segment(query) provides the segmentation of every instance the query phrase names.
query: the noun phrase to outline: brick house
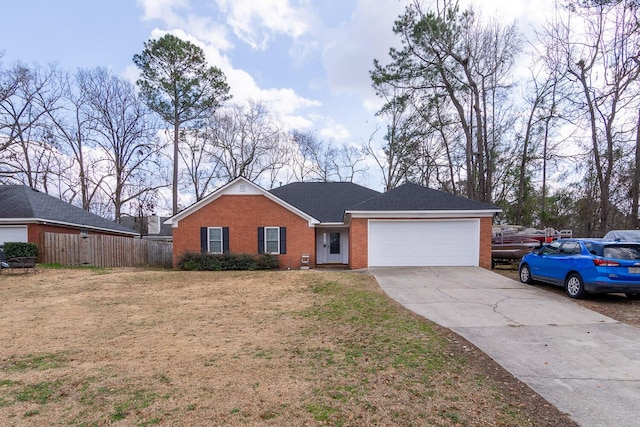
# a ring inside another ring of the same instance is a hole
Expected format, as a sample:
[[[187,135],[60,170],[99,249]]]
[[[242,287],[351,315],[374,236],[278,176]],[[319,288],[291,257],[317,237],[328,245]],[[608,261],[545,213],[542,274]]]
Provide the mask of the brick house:
[[[129,237],[134,237],[139,234],[131,229],[79,208],[56,198],[23,185],[0,185],[0,250],[5,242],[30,242],[42,245],[43,233],[48,232],[70,234],[105,234]]]
[[[490,205],[409,183],[382,193],[351,183],[339,183],[308,182],[288,184],[268,191],[243,178],[237,178],[164,222],[173,226],[173,254],[175,267],[181,255],[188,251],[197,252],[270,253],[279,255],[281,268],[300,268],[302,257],[308,255],[311,267],[326,265],[342,265],[352,269],[358,269],[376,266],[472,266],[491,267],[491,237],[493,217],[500,209]]]

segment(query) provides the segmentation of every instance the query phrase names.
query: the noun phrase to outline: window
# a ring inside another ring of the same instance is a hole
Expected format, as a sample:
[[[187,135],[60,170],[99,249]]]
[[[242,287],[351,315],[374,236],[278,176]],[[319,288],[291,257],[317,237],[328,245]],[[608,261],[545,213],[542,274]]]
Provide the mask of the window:
[[[286,227],[258,227],[258,253],[261,254],[265,253],[274,254],[286,254]]]
[[[608,245],[604,247],[604,257],[609,258],[628,260],[636,260],[640,259],[640,245],[634,244],[627,244],[623,245]]]
[[[562,245],[561,252],[563,254],[571,255],[576,254],[580,254],[581,252],[581,248],[579,243],[570,241],[566,242]]]
[[[221,227],[209,227],[208,230],[208,252],[215,253],[223,253],[223,235]]]
[[[337,233],[332,232],[331,234],[330,232],[330,254],[340,254],[340,247],[341,249],[340,239],[341,233],[337,232]]]
[[[549,244],[542,247],[541,254],[545,255],[549,255],[558,254],[561,243],[557,241],[554,241]]]
[[[202,253],[225,253],[229,252],[229,227],[200,227],[200,244]]]
[[[280,251],[279,227],[265,227],[265,249],[266,253],[274,254],[278,254]]]

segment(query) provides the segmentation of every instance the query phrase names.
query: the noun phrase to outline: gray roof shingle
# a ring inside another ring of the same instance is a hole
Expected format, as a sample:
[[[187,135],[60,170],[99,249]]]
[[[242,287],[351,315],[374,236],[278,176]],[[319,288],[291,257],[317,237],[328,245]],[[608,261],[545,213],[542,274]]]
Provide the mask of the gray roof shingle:
[[[412,183],[405,183],[400,186],[362,202],[350,205],[346,210],[349,211],[422,211],[455,210],[499,210],[497,207],[463,197],[425,187]]]
[[[335,222],[342,222],[346,208],[381,194],[377,191],[348,182],[299,182],[289,184],[269,190],[274,195],[324,223]]]
[[[54,197],[22,185],[0,185],[0,219],[6,220],[11,219],[25,220],[32,219],[48,220],[52,222],[69,224],[84,228],[91,228],[111,231],[117,233],[136,234],[134,230],[72,205]]]

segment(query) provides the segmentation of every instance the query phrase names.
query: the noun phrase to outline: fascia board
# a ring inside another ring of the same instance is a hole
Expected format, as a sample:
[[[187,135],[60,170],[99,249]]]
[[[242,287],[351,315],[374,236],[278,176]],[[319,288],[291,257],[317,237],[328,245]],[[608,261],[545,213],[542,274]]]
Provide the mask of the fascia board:
[[[480,217],[492,217],[496,213],[502,212],[501,208],[493,210],[443,210],[421,211],[350,211],[348,210],[344,213],[352,218],[440,218],[444,217],[451,218]]]
[[[113,234],[124,234],[133,236],[137,236],[140,234],[132,230],[131,232],[101,227],[92,226],[84,224],[80,224],[42,218],[5,218],[0,220],[0,224],[11,224],[15,225],[30,224],[43,224],[58,225],[77,228],[107,232]]]
[[[323,222],[325,223],[320,223],[316,224],[316,227],[337,228],[342,228],[346,226],[345,222]]]

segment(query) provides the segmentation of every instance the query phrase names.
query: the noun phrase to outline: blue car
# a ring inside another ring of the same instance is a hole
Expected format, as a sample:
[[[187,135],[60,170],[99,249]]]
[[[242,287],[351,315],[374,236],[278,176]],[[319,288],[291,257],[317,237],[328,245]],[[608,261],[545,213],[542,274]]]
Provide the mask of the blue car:
[[[584,298],[587,293],[624,293],[631,298],[640,298],[640,243],[577,239],[559,239],[533,251],[522,258],[519,265],[519,277],[521,282],[529,284],[535,281],[545,282],[565,288],[567,294],[572,298]]]

